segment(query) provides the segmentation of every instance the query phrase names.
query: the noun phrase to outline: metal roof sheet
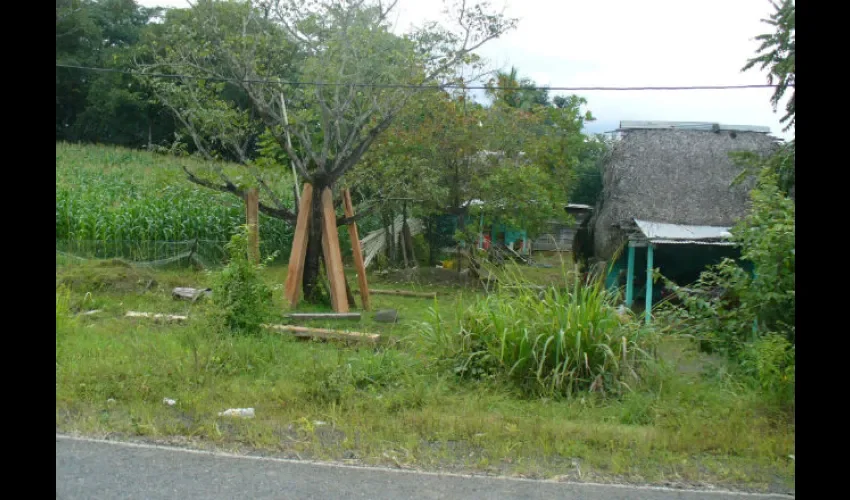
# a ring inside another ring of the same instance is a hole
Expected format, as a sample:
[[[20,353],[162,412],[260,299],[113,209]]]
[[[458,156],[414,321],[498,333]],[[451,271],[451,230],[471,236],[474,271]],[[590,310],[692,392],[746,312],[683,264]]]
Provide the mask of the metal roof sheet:
[[[770,128],[765,126],[743,125],[735,125],[721,124],[713,122],[685,122],[663,121],[647,121],[625,120],[620,122],[619,130],[642,129],[678,129],[682,130],[725,131],[770,133]]]
[[[685,243],[706,242],[728,240],[731,236],[729,227],[672,224],[634,219],[634,220],[640,231],[646,239],[654,243]]]

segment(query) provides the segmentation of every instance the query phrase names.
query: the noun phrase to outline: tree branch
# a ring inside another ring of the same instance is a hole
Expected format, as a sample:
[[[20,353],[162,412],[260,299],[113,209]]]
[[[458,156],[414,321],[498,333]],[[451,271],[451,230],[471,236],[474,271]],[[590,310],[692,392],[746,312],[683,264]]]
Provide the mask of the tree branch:
[[[208,180],[200,178],[195,175],[185,166],[182,167],[187,176],[189,181],[206,188],[217,191],[233,194],[241,199],[245,199],[245,192],[225,178],[223,184],[216,184]],[[278,208],[270,207],[262,203],[258,203],[259,211],[273,217],[292,223],[296,222],[296,215],[291,211],[285,208]]]

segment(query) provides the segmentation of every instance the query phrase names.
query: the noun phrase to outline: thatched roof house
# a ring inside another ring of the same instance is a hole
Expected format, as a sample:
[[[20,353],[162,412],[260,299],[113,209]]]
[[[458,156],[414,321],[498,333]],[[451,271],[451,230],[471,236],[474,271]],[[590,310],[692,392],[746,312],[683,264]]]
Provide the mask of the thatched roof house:
[[[728,154],[735,151],[750,151],[768,153],[777,142],[766,127],[730,126],[708,123],[680,122],[624,122],[617,131],[621,134],[603,168],[603,193],[589,224],[591,245],[585,245],[586,257],[608,260],[627,239],[627,233],[634,230],[634,218],[658,223],[709,226],[731,226],[746,213],[749,205],[748,185],[730,186],[743,169],[732,162]]]
[[[732,186],[734,180],[743,170],[730,159],[731,152],[745,151],[769,154],[778,143],[766,127],[740,126],[687,122],[620,122],[620,135],[603,167],[603,191],[593,215],[577,234],[574,246],[576,257],[588,264],[606,262],[613,263],[608,277],[609,285],[625,285],[627,306],[638,295],[643,294],[647,305],[658,299],[659,290],[646,281],[653,268],[660,268],[662,274],[681,284],[694,280],[704,267],[736,252],[728,240],[730,228],[748,212],[750,183]],[[616,253],[627,246],[628,252]]]

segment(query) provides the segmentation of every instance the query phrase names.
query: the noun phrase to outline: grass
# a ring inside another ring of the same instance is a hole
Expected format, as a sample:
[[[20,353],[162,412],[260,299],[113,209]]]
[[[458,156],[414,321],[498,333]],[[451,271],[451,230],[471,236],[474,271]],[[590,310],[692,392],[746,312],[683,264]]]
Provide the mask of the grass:
[[[381,333],[386,340],[377,346],[297,341],[280,333],[238,338],[207,332],[193,319],[186,325],[166,325],[123,319],[124,310],[135,310],[203,315],[205,304],[171,300],[171,286],[207,287],[209,275],[191,270],[152,271],[92,262],[57,268],[57,293],[56,431],[182,443],[241,451],[257,449],[280,456],[350,461],[354,463],[595,481],[672,482],[696,485],[707,483],[752,490],[789,491],[794,490],[794,424],[755,393],[724,374],[722,365],[714,363],[707,374],[683,341],[669,341],[658,348],[663,358],[640,387],[615,398],[582,392],[564,400],[534,397],[490,379],[462,380],[445,371],[440,361],[421,348],[422,326],[435,306],[449,323],[480,295],[478,291],[450,286],[408,285],[388,276],[369,276],[374,287],[440,292],[438,300],[372,295],[373,309],[393,308],[399,310],[399,324],[376,323],[368,312],[360,322],[305,321],[305,325]],[[262,275],[274,289],[275,309],[283,316],[282,287],[287,269],[273,266]],[[216,413],[230,407],[254,407],[258,418],[247,420],[219,418]],[[90,316],[71,316],[74,312],[98,308],[104,312]],[[162,404],[163,397],[178,400],[174,407]]]

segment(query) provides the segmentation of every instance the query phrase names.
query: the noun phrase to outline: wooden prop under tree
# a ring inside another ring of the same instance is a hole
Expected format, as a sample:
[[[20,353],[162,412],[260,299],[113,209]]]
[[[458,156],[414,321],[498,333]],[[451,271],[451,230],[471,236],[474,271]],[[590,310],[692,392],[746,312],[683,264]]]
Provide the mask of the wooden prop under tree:
[[[259,264],[260,260],[259,239],[259,224],[258,219],[259,197],[259,192],[257,188],[252,188],[245,191],[246,217],[246,222],[248,229],[248,253],[249,261],[255,264]]]
[[[311,230],[313,199],[313,185],[305,182],[299,206],[285,289],[286,300],[292,308],[296,307],[299,300],[299,293],[304,274],[304,265],[311,234],[319,237],[327,276],[329,283],[328,289],[333,310],[339,313],[346,313],[353,304],[353,296],[345,278],[331,190],[325,187],[320,194],[319,205],[322,220],[320,231]],[[359,239],[357,235],[356,223],[352,219],[348,224],[364,309],[369,309],[368,287]],[[343,194],[344,209],[348,218],[354,217],[349,191],[345,190]]]

